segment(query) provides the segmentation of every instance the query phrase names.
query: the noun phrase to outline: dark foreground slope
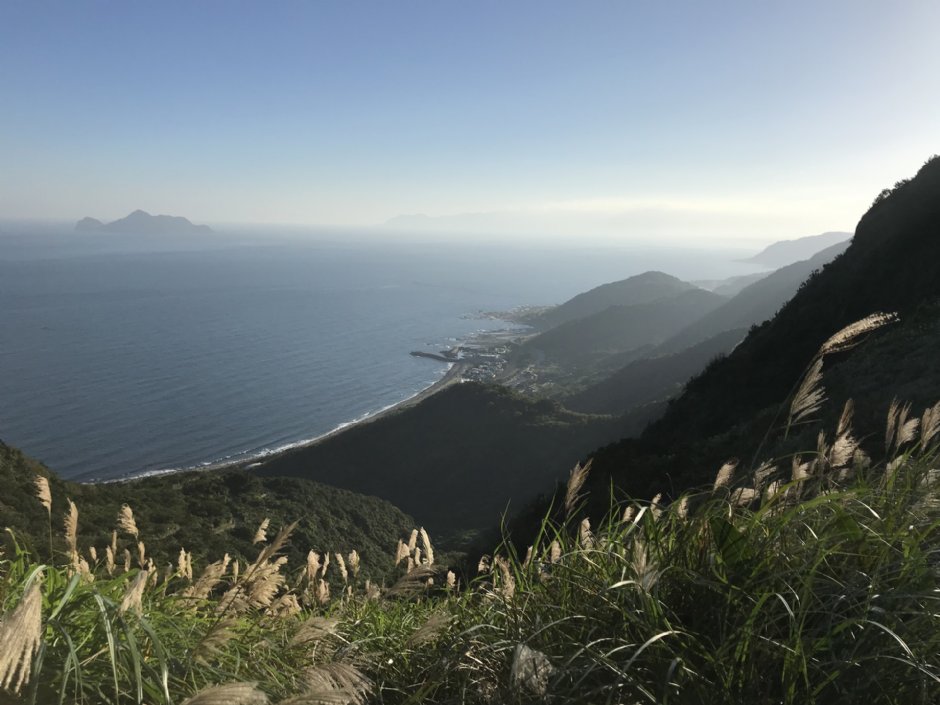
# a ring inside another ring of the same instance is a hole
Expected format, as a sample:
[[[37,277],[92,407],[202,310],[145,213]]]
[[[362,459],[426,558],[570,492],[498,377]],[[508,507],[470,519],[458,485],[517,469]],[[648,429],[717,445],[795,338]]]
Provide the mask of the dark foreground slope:
[[[396,540],[414,527],[414,520],[384,500],[358,494],[298,478],[261,478],[239,470],[176,474],[111,484],[81,484],[64,481],[18,450],[0,443],[0,529],[11,527],[19,541],[43,559],[48,557],[49,517],[35,495],[34,479],[38,473],[49,478],[53,497],[52,526],[56,553],[65,550],[61,537],[62,518],[68,510],[67,498],[73,499],[79,510],[79,547],[84,550],[95,544],[101,558],[122,504],[130,504],[147,551],[162,566],[175,560],[181,547],[201,559],[217,560],[226,553],[254,557],[258,550],[251,545],[257,526],[268,517],[272,531],[293,521],[300,521],[287,552],[292,567],[302,566],[307,551],[360,551],[365,573],[380,579],[392,569],[391,560]]]
[[[548,400],[535,401],[517,395],[504,388],[466,382],[447,388],[416,405],[366,424],[361,424],[312,446],[291,451],[267,460],[256,472],[263,476],[286,475],[301,476],[385,498],[407,511],[436,534],[496,525],[507,506],[519,507],[561,476],[587,451],[618,436],[618,422],[610,418],[573,413]]]

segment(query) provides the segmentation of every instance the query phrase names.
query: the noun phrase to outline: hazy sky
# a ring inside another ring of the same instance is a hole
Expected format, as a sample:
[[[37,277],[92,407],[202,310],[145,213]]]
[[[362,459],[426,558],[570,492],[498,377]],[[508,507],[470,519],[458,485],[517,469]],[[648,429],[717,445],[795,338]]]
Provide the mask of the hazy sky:
[[[370,225],[407,212],[449,217],[437,226],[507,229],[615,239],[694,238],[765,240],[852,227],[880,189],[914,173],[927,157],[940,151],[940,1],[747,2],[415,2],[45,2],[0,0],[0,216],[10,218],[117,218],[136,208],[187,216],[196,221]]]

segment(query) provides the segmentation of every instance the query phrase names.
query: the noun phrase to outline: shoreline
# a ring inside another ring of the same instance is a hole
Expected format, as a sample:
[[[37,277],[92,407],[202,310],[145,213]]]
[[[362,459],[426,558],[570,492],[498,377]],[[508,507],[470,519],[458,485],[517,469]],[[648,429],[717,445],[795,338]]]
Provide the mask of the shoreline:
[[[427,387],[396,403],[367,413],[359,418],[340,424],[333,429],[316,437],[285,444],[271,449],[263,449],[251,455],[222,459],[192,466],[150,470],[127,476],[115,478],[91,479],[83,481],[92,484],[128,482],[181,473],[232,470],[252,470],[279,456],[309,448],[326,441],[346,431],[381,419],[416,405],[452,385],[474,380],[466,375],[480,366],[480,359],[456,357],[447,361],[448,367],[442,376]],[[527,336],[527,332],[510,328],[479,332],[458,343],[451,349],[457,351],[501,344]]]

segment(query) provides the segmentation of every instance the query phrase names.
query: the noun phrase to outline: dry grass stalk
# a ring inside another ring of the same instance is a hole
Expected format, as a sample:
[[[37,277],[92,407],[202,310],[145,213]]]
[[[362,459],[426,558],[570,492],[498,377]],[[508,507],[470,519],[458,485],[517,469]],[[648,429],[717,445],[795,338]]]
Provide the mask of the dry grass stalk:
[[[410,555],[407,545],[399,539],[396,547],[395,560],[395,566],[397,566]]]
[[[650,504],[650,512],[654,519],[658,519],[662,513],[661,502],[662,504],[662,493],[657,493],[659,494],[655,495]]]
[[[182,548],[181,547],[177,562],[177,569],[176,571],[179,576],[191,581],[193,576],[192,569],[192,555]]]
[[[823,356],[817,356],[805,374],[791,402],[788,420],[788,427],[804,420],[818,411],[825,400],[825,391],[821,384],[822,380]]]
[[[410,535],[407,547],[409,554],[413,554],[415,550],[417,544],[418,536],[418,529],[413,529]]]
[[[93,563],[97,563],[98,559],[97,551],[95,546],[90,546],[88,549],[89,556]]]
[[[439,570],[435,567],[429,566],[415,566],[412,570],[403,576],[385,592],[387,597],[412,597],[425,592],[428,586],[428,580],[433,578]]]
[[[118,610],[119,614],[124,614],[131,610],[139,615],[142,608],[142,599],[147,583],[148,578],[150,574],[148,570],[141,570],[133,579],[127,589]]]
[[[735,471],[739,462],[737,458],[731,458],[722,465],[717,474],[713,484],[713,491],[728,488],[731,484],[733,480]]]
[[[920,448],[922,452],[926,451],[935,437],[940,433],[940,401],[938,403],[926,409],[923,414],[920,425],[921,430],[920,443]]]
[[[327,570],[330,563],[330,556],[329,552],[325,552],[323,556],[323,561],[321,569],[321,579],[326,577]]]
[[[353,576],[357,578],[360,568],[360,557],[357,551],[354,549],[347,555],[347,564]]]
[[[139,533],[131,507],[125,503],[120,509],[117,522],[119,530],[124,533],[131,535],[137,540]]]
[[[510,600],[514,597],[516,586],[515,580],[510,569],[508,561],[503,556],[495,556],[494,563],[498,567],[500,578],[500,584],[498,591],[506,600]]]
[[[586,550],[592,550],[595,546],[595,539],[590,527],[590,522],[588,518],[584,518],[581,522],[579,528],[579,545]]]
[[[429,536],[425,529],[421,526],[419,533],[421,540],[424,557],[427,565],[434,565],[434,553]]]
[[[684,521],[688,518],[689,512],[689,498],[687,495],[683,495],[677,504],[676,509],[676,515],[680,520]]]
[[[847,326],[836,333],[823,343],[819,351],[819,355],[826,355],[847,350],[859,343],[859,338],[886,325],[897,322],[899,318],[897,313],[887,313],[877,312]]]
[[[753,501],[759,497],[759,493],[754,488],[745,488],[741,487],[734,490],[729,501],[736,506],[742,507],[750,505]]]
[[[446,576],[446,584],[449,589],[455,590],[457,586],[457,581],[455,573],[452,571],[448,570]]]
[[[335,634],[339,625],[339,619],[335,617],[324,617],[316,616],[306,620],[300,627],[290,641],[290,645],[295,646],[305,646],[314,645]]]
[[[477,570],[478,574],[485,574],[490,572],[491,568],[490,557],[487,555],[482,555],[478,562]]]
[[[791,482],[797,482],[805,480],[809,478],[812,465],[810,462],[802,462],[802,457],[798,455],[793,457],[791,469]]]
[[[632,523],[636,516],[636,507],[633,505],[628,505],[624,510],[621,519],[621,523],[625,524]]]
[[[64,519],[64,537],[71,556],[77,554],[77,542],[78,508],[70,498],[68,501],[69,510]]]
[[[308,583],[312,584],[316,577],[320,569],[320,554],[310,549],[307,555],[305,572],[305,576]]]
[[[413,560],[414,564],[418,565],[422,565],[422,551],[420,547],[417,547],[414,552]]]
[[[128,549],[124,549],[123,554],[124,561],[123,566],[123,570],[125,573],[131,570],[132,559],[130,551]]]
[[[113,551],[110,545],[106,547],[106,569],[110,577],[114,574],[115,566],[115,556]]]
[[[33,659],[39,650],[42,639],[42,597],[41,592],[42,568],[33,575],[30,583],[14,609],[0,620],[0,685],[0,689],[12,690],[13,694],[18,694],[24,684],[28,683],[31,672]]]
[[[362,705],[366,703],[373,687],[371,681],[352,664],[343,662],[334,662],[329,664],[313,667],[307,670],[304,676],[307,686],[307,692],[300,697],[316,699],[308,702],[341,703],[345,705]]]
[[[141,568],[145,568],[147,565],[146,549],[145,545],[143,541],[137,541],[137,547],[138,563]]]
[[[269,519],[265,518],[258,527],[254,536],[252,543],[253,545],[255,544],[262,543],[266,541],[266,534],[269,524]]]
[[[644,590],[648,592],[655,586],[661,574],[657,563],[650,557],[647,545],[641,540],[636,540],[633,545],[632,566],[636,583]]]
[[[51,518],[52,500],[50,486],[47,478],[41,475],[37,475],[34,480],[36,495],[42,505],[46,508]]]
[[[564,504],[566,516],[570,516],[576,506],[582,498],[580,494],[591,468],[593,459],[589,459],[583,466],[578,462],[572,470],[567,484]]]
[[[552,564],[557,564],[561,559],[562,553],[560,544],[557,540],[553,540],[550,545],[549,550],[549,559]]]
[[[291,534],[296,528],[299,522],[295,521],[287,526],[282,527],[272,542],[263,548],[256,560],[256,564],[263,563],[279,552],[286,544]]]
[[[269,701],[267,695],[258,689],[255,683],[244,682],[246,683],[234,683],[212,686],[202,689],[192,697],[184,701],[181,705],[266,705]]]
[[[770,478],[774,476],[777,472],[777,467],[769,462],[764,462],[753,472],[753,481],[756,489],[761,490],[764,488]]]
[[[227,553],[222,560],[211,563],[205,568],[196,583],[186,588],[182,594],[185,597],[201,600],[206,599],[221,581],[227,570],[231,559]]]
[[[330,599],[330,592],[329,583],[322,579],[320,579],[317,586],[317,600],[322,605],[326,605]]]
[[[340,572],[340,574],[344,583],[348,583],[348,572],[345,561],[344,557],[341,553],[337,552],[335,555],[337,566]]]
[[[449,624],[451,619],[448,613],[443,611],[438,611],[431,614],[425,622],[411,635],[407,641],[407,645],[413,647],[418,645],[432,642],[444,631]]]
[[[196,662],[208,666],[222,650],[228,642],[235,637],[234,628],[237,624],[237,620],[231,616],[215,622],[193,650],[193,656]]]
[[[531,544],[527,549],[525,557],[523,563],[524,568],[528,567],[531,563],[533,555],[533,547]]]

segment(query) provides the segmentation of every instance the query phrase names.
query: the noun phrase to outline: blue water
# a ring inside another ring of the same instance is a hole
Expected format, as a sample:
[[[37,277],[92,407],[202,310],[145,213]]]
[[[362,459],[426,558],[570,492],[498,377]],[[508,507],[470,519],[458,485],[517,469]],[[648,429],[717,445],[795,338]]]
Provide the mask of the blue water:
[[[656,267],[687,278],[728,276],[748,271],[730,261],[740,253],[680,253],[664,250],[629,250],[376,242],[339,233],[304,240],[295,234],[241,231],[198,239],[155,239],[77,234],[59,226],[2,225],[0,232],[0,438],[42,460],[65,478],[102,479],[257,455],[317,436],[419,392],[444,374],[445,365],[407,355],[412,349],[437,350],[480,330],[506,326],[498,322],[469,317],[473,312],[560,301],[586,288]]]

